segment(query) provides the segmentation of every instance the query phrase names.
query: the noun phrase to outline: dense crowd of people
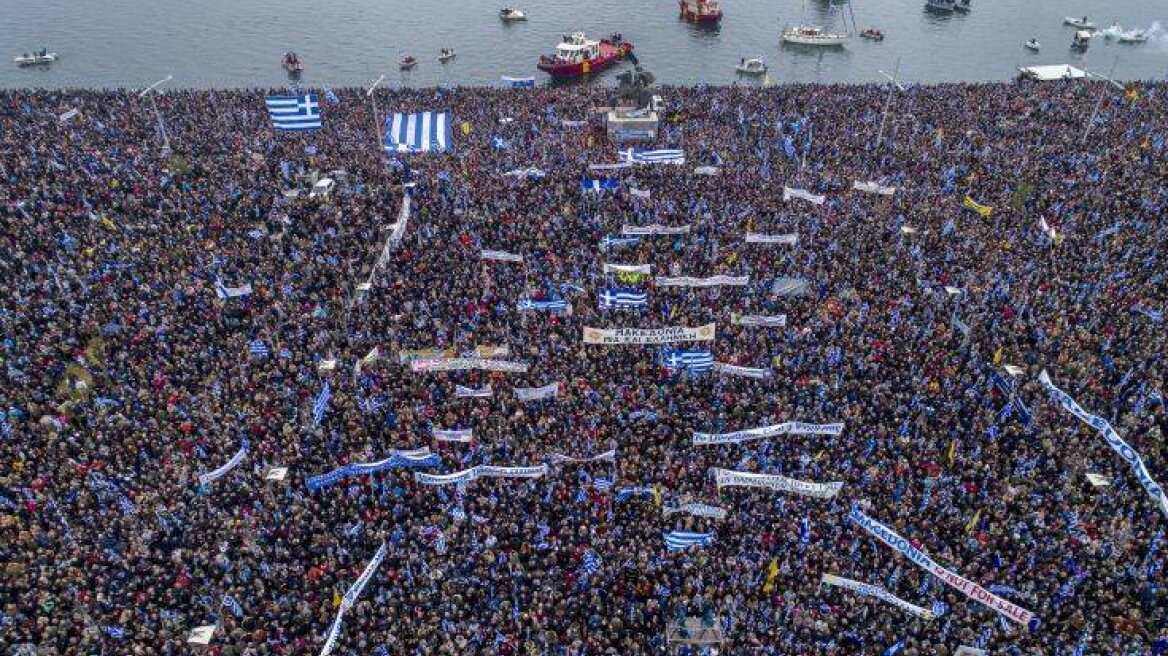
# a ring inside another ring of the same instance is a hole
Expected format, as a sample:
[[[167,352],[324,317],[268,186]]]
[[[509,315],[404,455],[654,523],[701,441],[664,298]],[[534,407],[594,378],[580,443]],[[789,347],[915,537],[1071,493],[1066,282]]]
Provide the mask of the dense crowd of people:
[[[1010,655],[1161,654],[1168,650],[1164,517],[1121,457],[1091,428],[1054,403],[1036,377],[1043,370],[1087,410],[1107,418],[1159,481],[1167,478],[1164,339],[1168,94],[1160,83],[1106,92],[1089,135],[1083,136],[1103,82],[921,85],[896,94],[881,128],[887,86],[670,87],[654,148],[684,149],[687,162],[594,171],[619,159],[591,108],[612,102],[609,88],[380,90],[380,112],[450,111],[455,145],[447,153],[385,154],[363,90],[337,90],[317,132],[273,132],[260,91],[169,91],[156,99],[171,150],[165,151],[151,106],[128,91],[0,91],[1,266],[0,505],[4,575],[0,647],[37,654],[181,654],[194,627],[216,625],[209,652],[227,655],[317,654],[344,605],[336,654],[499,654],[565,656],[714,653],[707,647],[666,644],[686,617],[725,635],[717,654],[952,656],[962,645]],[[929,575],[847,519],[853,506],[888,525],[943,565],[1039,616],[1036,627],[1016,625]],[[651,327],[717,325],[714,341],[662,346],[583,345],[583,328]],[[554,462],[542,478],[484,478],[459,486],[421,485],[414,472],[451,473],[477,465],[536,466],[555,453],[585,460],[614,449],[615,461]],[[496,346],[495,358],[529,364],[527,372],[413,372],[407,360],[414,348],[458,355]],[[756,489],[715,487],[712,467],[844,484],[831,499]],[[841,435],[787,435],[716,446],[694,446],[692,434],[738,431],[787,421],[845,425]],[[424,447],[441,458],[436,468],[391,468],[310,490],[306,478]],[[663,367],[663,348],[709,349],[718,362],[770,370],[765,379]],[[825,573],[870,583],[937,615],[930,619],[820,581]],[[748,285],[690,289],[655,285],[656,276],[749,276]],[[601,309],[597,296],[608,287],[649,293],[646,307]],[[342,598],[384,541],[387,554],[351,607]],[[688,233],[619,240],[623,225],[691,226]],[[668,551],[663,532],[712,533],[709,543]],[[306,191],[314,171],[338,181],[332,195],[310,198]],[[555,397],[523,402],[513,390],[560,383]],[[786,316],[786,326],[740,326],[733,315]],[[796,244],[745,243],[745,233],[797,234]],[[673,511],[688,502],[725,508],[724,519]],[[604,273],[604,264],[652,265],[652,276]],[[434,430],[472,429],[472,442],[435,440]],[[198,481],[243,450],[243,462],[211,482]],[[897,188],[891,197],[853,190],[855,180]],[[483,248],[522,255],[522,263],[481,260]],[[826,197],[822,205],[782,195],[786,186]],[[519,308],[522,300],[567,302],[557,311]],[[618,180],[619,189],[584,191],[581,180]],[[407,193],[411,207],[399,242],[392,237]],[[491,397],[455,393],[491,386]],[[534,167],[546,175],[505,175]]]

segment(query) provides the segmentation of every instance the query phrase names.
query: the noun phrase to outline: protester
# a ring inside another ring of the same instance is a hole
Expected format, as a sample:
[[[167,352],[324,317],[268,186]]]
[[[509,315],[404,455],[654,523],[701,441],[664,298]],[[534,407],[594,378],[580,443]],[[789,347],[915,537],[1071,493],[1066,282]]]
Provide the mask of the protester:
[[[895,97],[881,133],[885,86],[668,87],[658,139],[639,148],[684,150],[687,163],[590,170],[620,160],[590,109],[613,101],[606,88],[383,90],[376,105],[387,113],[447,110],[453,119],[453,149],[435,154],[386,154],[361,89],[336,90],[317,132],[273,132],[259,91],[172,91],[156,98],[172,151],[164,151],[152,107],[124,91],[0,91],[4,384],[0,386],[0,480],[4,573],[0,646],[46,654],[181,654],[192,628],[214,624],[213,655],[319,654],[337,613],[344,609],[335,654],[666,654],[666,633],[688,616],[722,628],[722,654],[951,656],[964,644],[994,654],[1163,654],[1167,648],[1164,517],[1127,462],[1094,430],[1056,403],[1037,378],[1041,371],[1089,412],[1106,418],[1161,484],[1168,478],[1164,437],[1165,185],[1166,87],[1149,83],[1107,100],[1083,141],[1100,83],[994,84],[916,86]],[[885,524],[937,562],[1040,618],[1034,629],[1010,621],[932,576],[849,520],[852,507]],[[714,340],[648,346],[583,344],[583,329],[697,327],[716,324]],[[456,356],[505,345],[487,358],[528,364],[526,372],[412,371],[402,352],[430,348]],[[833,498],[715,485],[713,467],[844,485]],[[311,489],[305,481],[338,468],[426,447],[441,458],[438,467],[391,468]],[[791,434],[714,446],[694,446],[693,437],[786,423],[844,424],[840,434]],[[547,476],[425,485],[414,474],[547,464]],[[757,377],[666,368],[671,350],[709,351],[715,361],[768,372]],[[872,584],[938,617],[924,620],[877,598],[820,583],[825,573]],[[748,284],[697,288],[658,286],[655,277],[749,276]],[[605,288],[648,294],[646,305],[602,310],[597,300]],[[384,541],[388,552],[352,605],[341,601]],[[690,230],[615,244],[624,227],[654,224]],[[674,530],[713,534],[705,543],[670,552],[662,535]],[[689,502],[726,509],[725,519],[667,511]],[[338,181],[331,196],[308,198],[313,171]],[[523,402],[513,390],[555,384],[555,397]],[[745,234],[797,234],[796,243],[746,243]],[[651,265],[652,274],[604,273],[604,264]],[[434,439],[441,429],[472,429],[471,443]],[[561,311],[520,310],[522,300],[567,302]],[[741,326],[740,315],[786,319],[783,326]],[[854,191],[856,180],[896,188],[891,196]],[[619,180],[615,191],[582,191],[582,180]],[[480,259],[482,249],[522,255],[522,263]],[[615,461],[559,462],[549,454],[589,459],[615,449]],[[783,199],[784,186],[825,200]],[[504,175],[534,167],[545,177]]]

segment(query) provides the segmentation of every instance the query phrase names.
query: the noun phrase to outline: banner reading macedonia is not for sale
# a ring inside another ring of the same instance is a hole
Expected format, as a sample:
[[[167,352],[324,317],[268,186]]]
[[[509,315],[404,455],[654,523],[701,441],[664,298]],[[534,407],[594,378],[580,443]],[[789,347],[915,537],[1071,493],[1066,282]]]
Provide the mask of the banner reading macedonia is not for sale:
[[[690,341],[714,341],[716,332],[716,324],[712,323],[693,328],[681,326],[656,328],[626,328],[604,329],[584,327],[583,342],[587,344],[618,345],[651,345]]]

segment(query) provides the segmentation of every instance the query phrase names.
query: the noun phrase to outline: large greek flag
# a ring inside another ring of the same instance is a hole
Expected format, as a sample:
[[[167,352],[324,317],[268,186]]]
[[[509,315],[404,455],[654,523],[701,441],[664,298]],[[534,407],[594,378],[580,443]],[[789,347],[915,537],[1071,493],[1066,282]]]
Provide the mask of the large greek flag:
[[[453,145],[450,114],[446,112],[422,112],[409,114],[396,113],[386,117],[384,144],[387,152],[440,152],[448,150]]]
[[[709,372],[714,366],[714,358],[710,351],[699,350],[666,349],[662,352],[660,360],[661,365],[672,371],[685,369],[693,373]]]
[[[674,530],[663,534],[666,545],[669,551],[683,550],[691,546],[707,546],[713,539],[713,533],[697,533]]]
[[[609,287],[602,290],[599,295],[599,307],[603,309],[622,307],[643,307],[648,305],[648,292]]]
[[[265,101],[274,129],[285,131],[299,131],[320,129],[322,125],[318,95],[314,94],[306,94],[295,96],[268,96]]]
[[[626,162],[640,164],[685,164],[685,154],[683,150],[677,149],[647,150],[640,150],[632,148],[622,151],[618,151],[618,157],[622,162]]]

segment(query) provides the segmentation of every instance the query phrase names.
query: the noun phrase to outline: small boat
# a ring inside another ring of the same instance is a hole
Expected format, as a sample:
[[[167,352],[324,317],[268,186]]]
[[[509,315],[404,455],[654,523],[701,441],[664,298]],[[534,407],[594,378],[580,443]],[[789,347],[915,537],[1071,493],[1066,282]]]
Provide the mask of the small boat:
[[[956,0],[926,0],[926,9],[934,11],[947,13],[955,11],[956,6]]]
[[[58,59],[58,54],[48,52],[46,47],[39,52],[29,53],[25,53],[14,58],[14,62],[21,67],[44,65],[50,65]]]
[[[553,54],[541,56],[537,68],[555,78],[572,78],[599,72],[633,53],[633,44],[624,41],[621,34],[613,34],[607,39],[598,40],[588,39],[583,32],[577,32],[570,35],[565,35]]]
[[[416,66],[418,62],[413,56],[407,56],[400,60],[399,65],[400,70],[406,71],[410,70]]]
[[[1077,30],[1073,38],[1070,49],[1082,52],[1088,49],[1092,36],[1091,32],[1087,30]]]
[[[438,61],[442,63],[446,63],[451,60],[455,58],[457,54],[453,48],[442,48],[438,57]]]
[[[971,0],[957,0],[954,6],[954,10],[959,12],[966,13],[970,12],[971,8]]]
[[[719,3],[713,0],[679,0],[680,16],[685,20],[698,23],[715,23],[721,20],[723,14]]]
[[[285,52],[282,65],[289,74],[296,75],[302,72],[302,65],[295,52]]]
[[[1032,38],[1025,42],[1024,47],[1032,51],[1037,52],[1041,51],[1041,45],[1036,39]]]
[[[736,71],[740,74],[749,75],[762,75],[766,74],[768,69],[764,61],[758,58],[743,58],[736,67]]]
[[[781,33],[781,40],[785,43],[800,45],[805,45],[826,47],[843,46],[849,39],[848,34],[839,34],[826,32],[820,27],[801,25],[784,29]]]
[[[1119,35],[1118,40],[1121,43],[1127,43],[1132,44],[1145,43],[1148,39],[1147,34],[1142,30],[1137,29]]]
[[[859,35],[864,38],[876,41],[881,41],[884,39],[884,35],[882,31],[876,28],[868,27],[861,31]]]
[[[521,21],[525,21],[527,17],[525,13],[518,9],[510,7],[505,7],[500,9],[499,16],[502,21],[506,22]]]
[[[1084,16],[1081,18],[1067,16],[1063,19],[1065,24],[1083,30],[1097,30],[1097,25],[1089,21],[1088,17]]]

